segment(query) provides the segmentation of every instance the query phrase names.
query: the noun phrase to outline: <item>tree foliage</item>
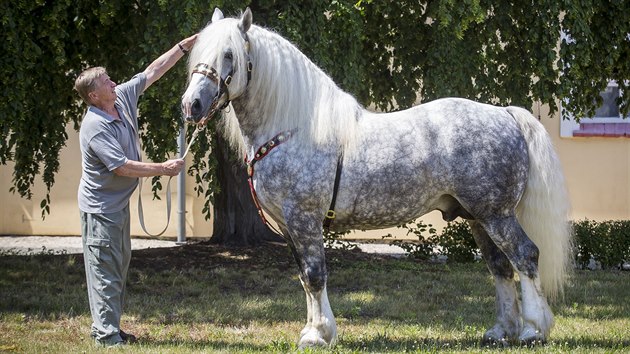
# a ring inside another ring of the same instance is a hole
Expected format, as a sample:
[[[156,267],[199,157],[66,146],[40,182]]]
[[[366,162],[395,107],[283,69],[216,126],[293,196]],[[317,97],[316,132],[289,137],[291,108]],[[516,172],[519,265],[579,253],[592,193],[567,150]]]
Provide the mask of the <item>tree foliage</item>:
[[[228,15],[238,15],[247,5],[253,9],[255,23],[271,28],[291,40],[343,88],[354,95],[364,104],[384,110],[393,110],[445,96],[459,96],[495,104],[511,104],[530,107],[535,100],[548,104],[554,112],[562,101],[566,111],[580,117],[593,111],[608,80],[613,78],[626,93],[630,74],[630,3],[624,0],[584,0],[500,2],[484,0],[446,0],[385,2],[366,0],[311,1],[302,3],[271,0],[250,1],[96,0],[12,0],[0,2],[0,49],[0,130],[1,134],[0,163],[14,162],[12,190],[27,198],[32,196],[31,188],[40,174],[49,192],[59,167],[59,153],[67,138],[65,127],[70,121],[78,128],[84,107],[72,89],[75,76],[88,66],[105,66],[114,80],[123,81],[142,70],[155,58],[182,38],[202,29],[217,5]],[[180,123],[179,100],[186,82],[185,65],[178,65],[146,93],[140,104],[143,147],[151,160],[162,160],[176,148],[176,135]],[[195,148],[194,166],[188,171],[197,177],[197,192],[209,198],[218,186],[212,183],[211,139],[205,138]],[[628,94],[619,100],[623,115],[628,113]],[[50,199],[46,195],[41,204],[45,213],[49,208]],[[153,189],[161,188],[157,179]]]
[[[596,108],[602,104],[602,98],[598,95],[606,86],[609,80],[615,80],[619,86],[620,90],[626,94],[617,100],[620,107],[620,113],[627,118],[630,111],[630,74],[630,17],[630,2],[626,0],[584,1],[571,1],[565,0],[564,15],[562,25],[565,36],[560,47],[560,62],[558,66],[562,69],[561,83],[558,89],[558,96],[564,100],[566,110],[576,117],[592,116]]]

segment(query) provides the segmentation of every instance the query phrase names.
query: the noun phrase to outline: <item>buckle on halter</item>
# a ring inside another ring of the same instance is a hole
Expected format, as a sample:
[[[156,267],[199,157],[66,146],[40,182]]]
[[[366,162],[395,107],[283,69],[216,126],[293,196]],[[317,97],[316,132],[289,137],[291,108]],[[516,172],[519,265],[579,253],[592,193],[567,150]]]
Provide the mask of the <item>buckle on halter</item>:
[[[247,173],[248,177],[253,177],[253,166],[250,164],[248,164],[247,167]]]
[[[336,218],[336,214],[334,210],[328,210],[326,214],[325,218],[330,219],[331,219],[331,220]]]

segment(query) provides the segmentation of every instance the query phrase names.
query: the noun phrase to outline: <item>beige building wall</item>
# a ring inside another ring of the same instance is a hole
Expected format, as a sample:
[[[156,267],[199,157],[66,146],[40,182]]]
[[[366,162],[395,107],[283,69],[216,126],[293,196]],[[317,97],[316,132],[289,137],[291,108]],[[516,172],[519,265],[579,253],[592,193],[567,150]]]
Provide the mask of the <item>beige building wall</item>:
[[[51,194],[51,212],[42,221],[40,203],[45,196],[45,185],[39,180],[35,185],[32,200],[27,200],[9,192],[12,181],[13,164],[0,167],[0,235],[81,235],[79,212],[77,201],[77,190],[81,174],[81,157],[78,139],[79,135],[69,123],[66,129],[69,138],[60,155],[60,166]],[[186,186],[186,236],[210,237],[212,230],[212,219],[207,222],[201,212],[203,208],[203,199],[197,198],[192,177],[187,177]],[[142,197],[145,222],[148,231],[155,234],[162,230],[167,222],[165,190],[168,178],[162,177],[163,190],[160,194],[162,200],[153,200],[149,178],[145,180]],[[177,178],[171,180],[172,198],[172,208],[170,224],[163,237],[177,237]],[[138,189],[130,200],[131,224],[131,235],[147,236],[142,230],[139,222],[137,209],[138,199]]]
[[[548,118],[548,107],[542,106],[540,111],[543,123],[553,139],[561,160],[572,204],[572,220],[578,220],[586,218],[600,221],[605,220],[630,220],[630,137],[582,137],[560,138],[560,119],[557,113],[552,119]],[[538,113],[534,107],[534,115]],[[629,121],[620,124],[630,124]]]
[[[547,118],[548,110],[543,106],[540,112],[541,120],[551,135],[558,150],[572,203],[572,218],[576,220],[587,218],[597,220],[620,219],[630,219],[630,138],[560,138],[560,121],[558,113],[554,118]],[[76,199],[77,188],[81,173],[80,155],[77,132],[69,125],[67,129],[69,139],[60,156],[60,169],[51,193],[51,213],[42,221],[39,203],[45,196],[45,189],[42,182],[38,181],[34,189],[33,200],[22,199],[8,191],[12,184],[13,164],[0,167],[0,235],[80,235],[79,212]],[[193,190],[194,180],[188,176],[186,184],[186,237],[209,237],[212,230],[211,221],[206,221],[202,215],[203,201]],[[143,191],[143,201],[146,222],[150,232],[156,232],[166,225],[166,207],[164,201],[153,201],[148,181]],[[177,184],[174,178],[171,183],[173,204],[170,226],[164,236],[177,237]],[[394,228],[385,230],[351,233],[350,238],[378,238],[389,233],[404,238],[404,230]],[[137,191],[131,198],[132,235],[146,236],[140,227],[137,215]],[[424,222],[440,228],[444,225],[439,212],[433,212],[422,218]],[[538,116],[538,107],[534,107],[534,114]],[[167,181],[164,177],[163,184]]]

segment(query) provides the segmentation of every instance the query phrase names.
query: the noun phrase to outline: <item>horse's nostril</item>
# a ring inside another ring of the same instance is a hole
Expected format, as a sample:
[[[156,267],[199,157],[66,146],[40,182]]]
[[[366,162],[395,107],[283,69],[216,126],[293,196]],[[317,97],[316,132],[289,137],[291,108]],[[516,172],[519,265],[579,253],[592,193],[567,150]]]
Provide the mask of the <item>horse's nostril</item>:
[[[199,99],[195,99],[192,103],[191,107],[191,111],[192,115],[196,116],[200,114],[201,114],[202,107],[201,102]]]

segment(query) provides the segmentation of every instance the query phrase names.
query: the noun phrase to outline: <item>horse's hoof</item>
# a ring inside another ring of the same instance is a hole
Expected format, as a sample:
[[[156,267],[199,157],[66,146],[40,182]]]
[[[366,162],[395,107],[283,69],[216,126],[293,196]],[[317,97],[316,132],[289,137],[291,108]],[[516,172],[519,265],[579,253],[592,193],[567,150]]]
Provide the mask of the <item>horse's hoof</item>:
[[[542,345],[546,343],[546,339],[544,335],[539,331],[535,329],[531,326],[525,326],[525,327],[519,336],[519,341],[521,345],[527,346],[531,346]]]
[[[504,330],[498,326],[495,326],[484,333],[482,340],[482,344],[486,346],[501,347],[507,347],[509,344],[508,339]]]
[[[488,337],[484,335],[483,339],[482,340],[482,345],[488,347],[499,347],[504,348],[509,346],[509,342],[507,338],[498,338]]]
[[[300,340],[308,333],[312,330],[312,327],[309,325],[307,325],[301,330],[300,335]]]
[[[311,327],[306,331],[303,330],[298,345],[299,349],[302,349],[310,347],[328,347],[332,345],[333,340],[327,342],[314,327]]]
[[[308,348],[319,347],[327,347],[330,345],[321,338],[307,335],[301,338],[298,344],[298,349],[301,350]]]

